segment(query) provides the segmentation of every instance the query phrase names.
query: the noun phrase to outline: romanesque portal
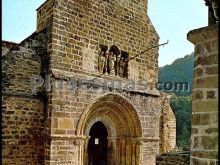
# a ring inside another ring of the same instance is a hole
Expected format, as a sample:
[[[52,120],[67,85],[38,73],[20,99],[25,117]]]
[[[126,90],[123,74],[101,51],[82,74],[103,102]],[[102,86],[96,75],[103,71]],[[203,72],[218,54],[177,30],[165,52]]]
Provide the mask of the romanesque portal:
[[[141,130],[141,125],[135,110],[131,104],[130,104],[124,99],[116,95],[110,94],[106,96],[99,99],[82,115],[82,119],[79,123],[77,131],[79,135],[85,135],[84,156],[83,160],[85,164],[90,164],[89,160],[91,159],[90,151],[94,152],[100,143],[105,143],[99,148],[103,149],[103,157],[96,156],[97,159],[105,159],[105,151],[106,153],[106,160],[108,165],[112,165],[117,164],[124,165],[128,164],[131,165],[135,165],[140,164],[140,154]],[[101,130],[105,132],[98,132],[94,134],[96,130],[93,130],[96,125],[102,125],[96,128]],[[98,143],[97,146],[89,143]],[[101,134],[101,139],[99,139],[100,135],[97,134]],[[90,147],[94,147],[92,151]]]

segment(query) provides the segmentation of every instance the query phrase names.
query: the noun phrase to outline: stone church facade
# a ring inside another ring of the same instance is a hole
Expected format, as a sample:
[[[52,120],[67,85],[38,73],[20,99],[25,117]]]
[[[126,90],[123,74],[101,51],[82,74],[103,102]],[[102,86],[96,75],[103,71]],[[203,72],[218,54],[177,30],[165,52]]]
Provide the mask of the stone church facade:
[[[158,45],[159,37],[147,15],[147,4],[145,0],[126,1],[112,0],[48,0],[37,9],[37,30],[30,36],[18,44],[4,41],[2,49],[3,68],[2,124],[3,164],[56,164],[64,164],[87,165],[93,164],[124,165],[155,165],[155,157],[158,153],[170,151],[175,147],[176,133],[175,117],[169,105],[169,95],[160,92],[155,88],[158,76],[158,47],[142,53],[153,46]]]

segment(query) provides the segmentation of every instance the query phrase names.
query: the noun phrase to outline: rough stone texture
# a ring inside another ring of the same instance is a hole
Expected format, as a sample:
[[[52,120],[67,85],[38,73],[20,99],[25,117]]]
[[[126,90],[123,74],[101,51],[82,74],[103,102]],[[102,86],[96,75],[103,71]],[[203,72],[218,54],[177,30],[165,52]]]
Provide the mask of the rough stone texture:
[[[31,78],[33,74],[40,75],[40,67],[41,67],[39,59],[34,51],[26,48],[12,45],[13,49],[9,49],[8,51],[2,58],[3,65],[2,66],[2,95],[3,93],[2,100],[2,152],[3,164],[7,165],[16,164],[20,165],[27,164],[44,164],[45,157],[44,150],[44,142],[45,134],[44,130],[45,126],[44,100],[39,99],[37,95],[32,93],[31,88]]]
[[[175,118],[169,106],[169,99],[164,93],[160,98],[160,92],[155,88],[158,72],[158,47],[129,61],[127,68],[129,74],[125,77],[120,77],[110,74],[101,75],[98,69],[98,50],[101,44],[109,48],[114,45],[121,51],[127,52],[130,58],[158,43],[159,38],[147,15],[147,2],[142,0],[128,1],[99,1],[91,0],[87,1],[69,0],[47,0],[38,10],[37,31],[20,43],[17,51],[10,51],[4,56],[5,60],[3,90],[5,94],[4,98],[3,123],[7,123],[3,131],[5,137],[9,136],[9,141],[15,143],[20,136],[11,138],[9,133],[13,123],[8,122],[8,113],[15,113],[15,110],[11,111],[18,103],[22,103],[18,110],[22,114],[17,118],[13,114],[11,120],[18,119],[18,127],[21,127],[27,140],[24,140],[27,145],[20,147],[17,151],[22,153],[17,160],[16,155],[3,158],[5,162],[11,162],[19,160],[17,164],[72,164],[79,165],[88,164],[88,146],[90,129],[96,122],[101,121],[107,129],[108,135],[108,152],[107,159],[109,165],[156,165],[156,155],[161,151],[170,151],[175,145]],[[31,85],[31,78],[32,74],[41,76],[38,81],[34,79],[35,86]],[[36,137],[28,131],[35,131],[42,141],[31,141]],[[2,151],[7,153],[9,147],[5,140],[6,147]],[[147,80],[147,85],[138,80]],[[32,111],[26,114],[22,111]],[[214,94],[209,94],[210,98]],[[23,152],[22,147],[26,147]],[[31,147],[34,143],[35,147]]]
[[[54,0],[48,0],[44,2],[37,10],[37,32],[38,32],[46,28],[47,27],[51,26],[52,21],[53,17],[52,16],[53,10],[52,6],[54,5]]]
[[[16,50],[9,51],[7,54],[2,57],[2,71],[3,79],[2,83],[3,93],[12,93],[10,94],[18,93],[23,94],[21,93],[32,95],[31,83],[33,74],[34,75],[40,75],[41,65],[41,61],[40,59],[33,50],[18,46]]]
[[[190,163],[190,152],[167,152],[169,153],[164,153],[157,156],[156,159],[156,165],[189,165]],[[196,164],[199,165],[201,164]]]
[[[207,165],[214,164],[218,164],[218,70],[218,24],[210,25],[210,26],[190,31],[188,34],[188,40],[192,42],[195,46],[195,61],[194,70],[193,85],[192,120],[191,146],[191,159],[190,164],[193,165],[201,164]]]
[[[15,49],[17,49],[15,48],[19,45],[16,43],[6,41],[2,41],[2,56],[3,56],[9,52],[10,50]]]
[[[172,110],[170,106],[170,98],[171,96],[165,93],[161,93],[161,97],[162,115],[160,119],[161,120],[160,123],[161,125],[160,130],[160,152],[163,153],[172,151],[176,146],[176,120],[175,115]]]
[[[141,0],[134,1],[120,1],[116,0],[112,1],[96,1],[92,0],[88,1],[50,0],[37,10],[39,14],[41,10],[43,14],[52,9],[52,26],[46,26],[51,32],[52,41],[51,42],[51,64],[53,69],[58,69],[67,71],[82,72],[88,74],[99,74],[98,69],[98,49],[100,44],[110,47],[115,44],[120,50],[128,52],[130,57],[134,56],[151,47],[159,43],[158,42],[159,38],[146,13],[147,6],[145,1]],[[158,61],[157,62],[158,54],[158,48],[155,48],[129,62],[128,71],[128,78],[134,79],[134,77],[138,80],[143,79],[147,79],[150,87],[153,88],[156,81],[157,81]],[[38,16],[38,20],[38,26],[46,18]],[[44,27],[40,26],[39,31]]]
[[[44,137],[45,139],[44,126],[45,117],[43,111],[44,109],[42,101],[32,98],[25,98],[21,96],[4,96],[3,94],[2,101],[2,163],[5,165],[18,164],[18,165],[31,164],[44,164],[45,157],[44,150]]]

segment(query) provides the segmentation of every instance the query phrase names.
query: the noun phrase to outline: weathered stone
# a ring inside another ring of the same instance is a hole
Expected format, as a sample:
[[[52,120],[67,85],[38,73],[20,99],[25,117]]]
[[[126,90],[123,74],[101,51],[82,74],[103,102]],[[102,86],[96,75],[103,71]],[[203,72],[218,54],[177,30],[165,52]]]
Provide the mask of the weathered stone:
[[[202,136],[201,139],[201,143],[204,148],[204,149],[208,150],[213,149],[217,149],[218,145],[218,141],[217,136],[211,136],[213,137],[206,136]]]
[[[218,74],[218,66],[213,66],[209,67],[205,69],[205,73],[208,75],[213,75]]]
[[[162,154],[158,155],[157,154],[156,161],[156,165],[169,165],[167,164],[172,165],[189,165],[190,161],[190,152],[169,152],[167,153]]]
[[[194,165],[208,165],[208,161],[206,160],[196,159],[192,158],[191,161],[191,163],[189,164]]]
[[[193,87],[196,88],[217,88],[218,86],[218,76],[209,76],[211,77],[206,77],[198,78],[194,80],[193,81]]]
[[[209,151],[202,149],[195,151],[191,151],[191,156],[195,158],[197,157],[198,158],[203,158],[210,159],[216,161],[217,161],[218,157],[218,153],[215,151]]]
[[[196,101],[198,99],[199,100],[203,99],[204,96],[203,91],[199,90],[198,91],[194,91],[193,93],[193,97]]]
[[[78,165],[87,164],[92,154],[97,152],[91,147],[93,136],[90,131],[97,122],[101,122],[107,130],[107,144],[106,148],[107,154],[107,164],[126,165],[155,164],[155,156],[161,151],[171,151],[175,146],[176,135],[175,130],[176,126],[175,117],[169,105],[169,97],[154,88],[158,77],[158,49],[153,49],[144,56],[138,54],[154,45],[158,45],[159,37],[147,15],[147,3],[143,1],[130,1],[126,2],[116,0],[110,1],[47,0],[44,4],[37,9],[37,31],[20,43],[16,49],[10,50],[5,49],[3,73],[4,108],[2,112],[4,127],[3,131],[4,153],[4,164],[47,164],[73,164]],[[99,49],[103,45],[108,48],[107,52],[124,58],[121,65],[117,65],[117,58],[109,63],[108,58],[107,72],[101,73],[99,69]],[[141,80],[147,80],[148,84],[144,84]],[[116,80],[119,85],[115,87]],[[36,78],[31,79],[34,74]]]
[[[201,77],[204,73],[203,68],[197,68],[196,70],[195,68],[194,75],[192,76],[197,77]]]
[[[198,125],[196,126],[201,125],[207,125],[211,122],[210,119],[210,115],[208,114],[193,114],[192,117],[192,124],[193,126]]]
[[[58,128],[61,129],[73,129],[74,127],[74,120],[73,119],[63,118],[58,118]]]
[[[218,128],[209,128],[204,130],[206,131],[205,132],[209,134],[214,133],[218,133]]]
[[[217,130],[218,126],[218,121],[217,117],[218,111],[218,97],[216,92],[218,89],[218,47],[217,45],[218,39],[217,35],[218,31],[218,24],[215,24],[202,28],[194,30],[189,32],[187,37],[189,41],[195,44],[195,57],[193,83],[193,88],[192,111],[193,115],[192,115],[191,152],[191,156],[190,165],[203,165],[218,164],[218,142],[217,138],[218,134]],[[200,91],[204,91],[202,96]],[[199,69],[203,69],[203,72]]]
[[[194,110],[194,112],[205,112],[209,111],[209,112],[218,110],[217,109],[218,103],[214,100],[205,100],[203,101],[193,101],[192,103],[192,107]]]
[[[212,99],[216,98],[216,96],[215,91],[207,91],[207,99]]]

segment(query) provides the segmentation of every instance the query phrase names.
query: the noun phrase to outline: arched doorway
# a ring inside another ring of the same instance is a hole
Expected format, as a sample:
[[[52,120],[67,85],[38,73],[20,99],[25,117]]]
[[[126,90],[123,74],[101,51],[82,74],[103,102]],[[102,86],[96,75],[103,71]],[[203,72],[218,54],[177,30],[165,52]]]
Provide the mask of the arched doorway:
[[[107,153],[107,165],[140,165],[140,151],[142,132],[141,125],[138,114],[130,102],[124,98],[116,94],[108,94],[99,98],[89,105],[85,111],[84,111],[78,124],[77,131],[78,136],[83,136],[84,140],[82,148],[81,158],[83,165],[90,165],[89,162],[91,159],[91,155],[89,152],[93,151],[89,148],[92,142],[95,143],[94,139],[92,135],[93,129],[98,130],[97,125],[96,125],[99,121],[100,126],[104,127],[107,137]]]
[[[89,165],[107,165],[107,152],[108,142],[107,137],[108,135],[107,130],[105,126],[102,122],[99,121],[94,124],[93,125],[89,133],[90,137],[88,145],[88,149]]]

